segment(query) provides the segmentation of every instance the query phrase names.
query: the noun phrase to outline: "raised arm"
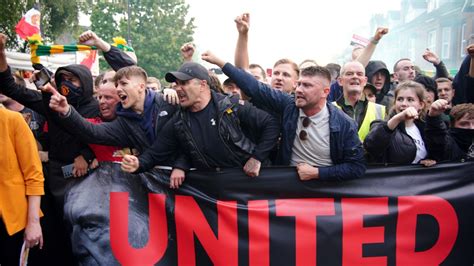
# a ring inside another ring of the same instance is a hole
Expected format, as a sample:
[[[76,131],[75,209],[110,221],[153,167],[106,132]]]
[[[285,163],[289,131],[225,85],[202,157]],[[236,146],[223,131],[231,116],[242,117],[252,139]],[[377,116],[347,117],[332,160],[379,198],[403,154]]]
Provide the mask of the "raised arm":
[[[453,100],[453,104],[470,103],[474,102],[474,44],[470,44],[466,49],[468,54],[463,61],[460,67],[458,72],[454,78],[453,83],[453,89],[455,90],[455,94]]]
[[[467,47],[467,53],[469,54],[470,58],[470,66],[468,75],[470,78],[474,78],[474,44],[472,44]]]
[[[1,33],[0,34],[0,72],[5,72],[8,68],[8,63],[7,65],[5,46],[7,41],[7,37],[5,34]]]
[[[426,117],[426,125],[424,130],[425,136],[425,144],[428,152],[432,158],[438,161],[450,160],[453,157],[450,151],[452,151],[455,144],[454,141],[449,134],[447,124],[442,120],[440,115],[448,108],[448,102],[443,99],[439,99],[433,102],[428,113]]]
[[[377,45],[384,35],[388,33],[388,28],[382,27],[378,27],[374,35],[370,40],[369,44],[363,49],[361,54],[357,57],[356,61],[359,61],[365,67],[366,67],[372,56],[375,50]]]
[[[183,62],[190,62],[192,61],[195,50],[196,49],[193,43],[186,43],[182,45],[180,49],[181,55],[183,59]]]
[[[440,77],[448,78],[449,74],[445,65],[440,59],[438,55],[432,51],[427,48],[423,54],[423,58],[427,61],[433,64],[433,65],[436,69],[436,73],[434,78],[442,78]]]
[[[268,85],[258,81],[250,74],[243,70],[235,67],[231,64],[225,62],[210,52],[208,51],[202,54],[202,59],[208,62],[219,66],[228,77],[235,81],[239,88],[247,95],[252,98],[252,102],[255,106],[273,110],[277,113],[282,114],[285,110],[285,108],[295,100],[292,97],[278,90],[272,88]]]
[[[93,46],[102,51],[106,60],[111,67],[116,71],[121,68],[133,65],[136,65],[137,62],[124,52],[117,48],[112,46],[99,37],[92,31],[89,30],[81,34],[79,38],[79,43],[84,45]]]
[[[0,93],[4,94],[9,97],[42,115],[46,114],[42,101],[42,94],[38,91],[29,89],[16,83],[11,73],[11,71],[7,63],[5,47],[7,40],[7,36],[1,33],[0,34]]]
[[[238,33],[238,37],[237,42],[234,58],[234,63],[236,67],[241,68],[247,70],[249,67],[248,39],[248,33],[250,25],[250,17],[249,13],[245,13],[235,18],[234,22],[235,21]]]

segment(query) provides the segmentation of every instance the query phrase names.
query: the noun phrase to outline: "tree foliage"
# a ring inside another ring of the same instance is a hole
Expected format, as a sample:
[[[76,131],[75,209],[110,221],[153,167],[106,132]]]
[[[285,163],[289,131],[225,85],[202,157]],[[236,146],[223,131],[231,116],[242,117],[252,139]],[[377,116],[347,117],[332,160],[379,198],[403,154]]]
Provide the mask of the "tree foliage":
[[[194,31],[193,18],[187,20],[186,17],[189,7],[183,0],[143,0],[141,1],[130,1],[130,34],[131,44],[135,50],[138,58],[138,65],[144,68],[149,75],[162,79],[166,72],[177,69],[181,64],[180,48],[182,44],[192,41],[192,36]],[[112,42],[112,37],[121,36],[128,40],[128,26],[127,1],[122,1],[113,3],[103,2],[99,3],[92,8],[91,17],[91,29],[108,42]]]
[[[39,0],[39,8],[41,12],[41,24],[42,36],[46,42],[52,42],[63,33],[66,32],[70,33],[78,31],[78,12],[82,1],[74,1],[43,0]],[[19,50],[25,47],[23,42],[18,40],[15,30],[16,25],[25,13],[35,5],[36,1],[34,0],[0,0],[0,31],[4,33],[8,36],[9,40],[7,44],[8,49]]]

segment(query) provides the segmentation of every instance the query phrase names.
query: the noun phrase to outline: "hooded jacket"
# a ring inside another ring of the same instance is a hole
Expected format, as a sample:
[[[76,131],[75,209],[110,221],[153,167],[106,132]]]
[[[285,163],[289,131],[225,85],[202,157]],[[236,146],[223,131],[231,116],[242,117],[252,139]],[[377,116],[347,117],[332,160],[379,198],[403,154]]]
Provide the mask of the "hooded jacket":
[[[376,97],[376,103],[384,105],[389,109],[392,103],[391,103],[393,96],[389,93],[391,85],[390,82],[390,74],[387,68],[385,63],[381,61],[370,61],[366,67],[366,74],[369,83],[372,83],[372,79],[377,72],[381,72],[385,77],[385,82],[381,90],[377,92]]]
[[[92,75],[90,71],[86,66],[78,64],[74,64],[58,68],[55,74],[55,81],[59,90],[63,81],[62,77],[64,72],[71,72],[74,76],[78,77],[81,83],[82,95],[78,103],[73,106],[77,109],[81,106],[87,105],[95,107],[89,103],[94,102],[97,104],[94,106],[98,108],[97,102],[95,98],[93,98],[93,82]],[[68,98],[68,102],[71,103],[69,100],[68,95],[63,95]]]
[[[0,82],[3,86],[1,87],[0,92],[42,115],[47,118],[50,143],[49,155],[50,161],[56,161],[60,164],[64,165],[73,163],[75,158],[82,154],[86,160],[92,160],[94,157],[93,152],[88,148],[86,144],[81,142],[63,129],[58,123],[58,118],[56,113],[49,109],[50,94],[43,94],[37,90],[32,90],[20,85],[16,84],[11,73],[10,67],[5,71],[0,73]],[[92,118],[98,116],[99,112],[98,102],[92,96],[92,87],[93,89],[92,77],[89,70],[84,65],[74,65],[58,68],[57,74],[61,70],[65,70],[77,76],[81,82],[83,90],[83,97],[75,107],[81,115],[86,118]],[[56,74],[56,81],[59,85],[62,81],[60,76]]]
[[[65,164],[69,164],[73,162],[75,157],[82,154],[88,162],[94,158],[92,151],[88,148],[87,144],[82,142],[74,136],[64,130],[59,124],[57,114],[48,108],[49,103],[51,96],[50,94],[43,94],[43,103],[50,122],[48,124],[51,143],[50,151],[49,155],[51,160],[55,160]],[[55,75],[55,80],[58,87],[60,87],[62,82],[61,72],[67,71],[78,77],[81,83],[82,95],[77,103],[73,105],[80,115],[86,118],[93,118],[99,116],[99,108],[97,100],[93,96],[93,85],[92,76],[88,68],[83,65],[72,64],[64,67],[58,68]],[[64,149],[64,147],[68,147],[68,149]]]

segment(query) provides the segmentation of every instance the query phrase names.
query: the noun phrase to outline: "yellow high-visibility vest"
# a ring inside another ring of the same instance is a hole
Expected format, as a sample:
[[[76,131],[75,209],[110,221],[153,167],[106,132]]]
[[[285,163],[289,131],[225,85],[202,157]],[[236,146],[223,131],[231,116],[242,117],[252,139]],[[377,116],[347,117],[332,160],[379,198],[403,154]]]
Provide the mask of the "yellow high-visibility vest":
[[[360,140],[363,142],[365,138],[368,134],[370,130],[370,125],[372,121],[377,120],[381,120],[385,119],[385,106],[371,102],[368,102],[366,111],[365,116],[361,125],[358,131],[358,135]],[[335,101],[331,103],[342,110],[342,107],[337,104]]]

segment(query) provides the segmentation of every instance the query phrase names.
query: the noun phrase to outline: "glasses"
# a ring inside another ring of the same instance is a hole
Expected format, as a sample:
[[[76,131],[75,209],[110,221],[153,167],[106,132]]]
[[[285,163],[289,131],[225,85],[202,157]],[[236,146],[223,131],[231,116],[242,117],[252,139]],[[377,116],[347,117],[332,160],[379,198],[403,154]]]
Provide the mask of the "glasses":
[[[299,134],[299,139],[303,141],[308,139],[308,134],[306,130],[302,129]],[[306,128],[310,125],[311,121],[309,117],[305,117],[303,120],[302,124],[304,128]]]

